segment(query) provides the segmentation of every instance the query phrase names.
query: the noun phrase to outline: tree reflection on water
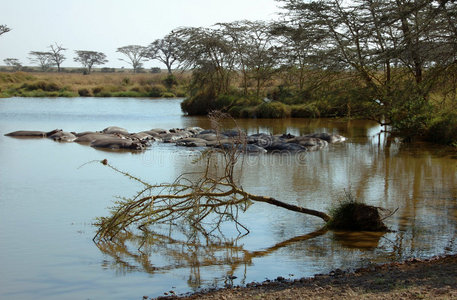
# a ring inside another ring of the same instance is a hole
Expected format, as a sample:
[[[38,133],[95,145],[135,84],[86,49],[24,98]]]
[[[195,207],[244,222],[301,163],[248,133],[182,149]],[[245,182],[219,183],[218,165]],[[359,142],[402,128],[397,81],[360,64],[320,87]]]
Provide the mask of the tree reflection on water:
[[[167,272],[171,270],[188,269],[190,273],[188,283],[190,287],[197,288],[201,285],[200,268],[212,266],[223,266],[228,267],[225,274],[213,280],[218,284],[230,285],[236,270],[244,266],[244,277],[246,277],[246,267],[252,264],[254,258],[267,256],[276,251],[292,244],[306,241],[325,234],[328,230],[324,227],[310,233],[294,237],[275,244],[265,249],[250,251],[244,248],[241,242],[243,236],[231,239],[220,237],[197,235],[193,232],[185,232],[183,228],[172,227],[167,234],[152,231],[135,233],[130,231],[120,233],[113,241],[100,241],[95,244],[105,254],[109,255],[113,260],[109,266],[123,273],[139,271],[151,274]],[[180,231],[181,239],[174,237],[175,230]],[[164,257],[168,263],[159,263],[158,257]],[[191,240],[186,238],[192,236]]]

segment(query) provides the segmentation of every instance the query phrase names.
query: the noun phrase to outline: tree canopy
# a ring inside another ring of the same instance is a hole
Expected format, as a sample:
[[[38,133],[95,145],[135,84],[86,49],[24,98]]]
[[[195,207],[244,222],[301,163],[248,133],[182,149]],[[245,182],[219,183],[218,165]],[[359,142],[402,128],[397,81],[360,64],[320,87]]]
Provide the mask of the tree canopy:
[[[102,65],[108,62],[104,53],[100,52],[84,50],[77,50],[74,52],[78,55],[74,59],[75,62],[77,62],[81,63],[83,67],[87,68],[87,73],[90,74],[91,70],[94,65]]]
[[[127,45],[129,46],[124,46],[117,49],[117,52],[124,54],[129,59],[119,59],[128,63],[132,66],[134,74],[135,73],[137,73],[139,69],[141,69],[143,65],[143,62],[148,60],[149,51],[148,47],[137,45]]]
[[[1,35],[10,31],[11,31],[11,27],[10,29],[7,25],[0,25],[0,35]]]

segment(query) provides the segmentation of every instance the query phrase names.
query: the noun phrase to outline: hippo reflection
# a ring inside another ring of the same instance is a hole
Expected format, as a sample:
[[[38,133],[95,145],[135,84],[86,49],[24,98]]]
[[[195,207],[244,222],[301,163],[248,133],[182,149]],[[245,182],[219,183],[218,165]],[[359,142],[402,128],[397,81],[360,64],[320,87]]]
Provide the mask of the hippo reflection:
[[[44,138],[46,137],[59,142],[74,142],[82,144],[87,144],[95,148],[109,149],[116,150],[120,149],[137,150],[144,150],[154,142],[173,143],[178,146],[189,147],[212,147],[224,149],[236,149],[248,153],[286,152],[312,151],[321,149],[333,143],[337,143],[345,141],[344,137],[336,134],[322,133],[317,133],[300,136],[296,136],[289,134],[272,135],[264,133],[260,133],[249,135],[240,130],[227,130],[220,133],[213,130],[205,130],[199,127],[177,128],[168,129],[156,128],[151,129],[134,133],[130,133],[127,129],[115,126],[111,126],[99,131],[71,132],[67,132],[60,129],[56,129],[48,132],[44,131],[30,131],[24,130],[12,132],[4,135],[9,136],[27,138]]]

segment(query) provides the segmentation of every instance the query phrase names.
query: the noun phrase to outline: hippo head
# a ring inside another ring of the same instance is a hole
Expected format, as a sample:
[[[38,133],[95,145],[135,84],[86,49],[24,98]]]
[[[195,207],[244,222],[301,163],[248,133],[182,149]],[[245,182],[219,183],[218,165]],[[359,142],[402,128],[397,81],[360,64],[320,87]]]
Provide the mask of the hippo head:
[[[55,129],[51,131],[46,133],[46,136],[49,137],[54,134],[58,132],[62,132],[64,130],[60,129]]]
[[[145,149],[145,145],[142,142],[138,141],[133,141],[130,146],[129,148],[135,150],[143,150]]]

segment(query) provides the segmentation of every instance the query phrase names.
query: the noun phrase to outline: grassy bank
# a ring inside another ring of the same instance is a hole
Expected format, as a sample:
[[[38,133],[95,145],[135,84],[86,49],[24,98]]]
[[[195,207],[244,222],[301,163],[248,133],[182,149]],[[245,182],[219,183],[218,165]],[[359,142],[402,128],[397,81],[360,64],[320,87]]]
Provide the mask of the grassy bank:
[[[165,73],[155,74],[137,74],[115,73],[93,73],[89,75],[76,74],[72,73],[31,73],[17,72],[13,73],[5,72],[0,72],[0,97],[113,97],[182,97],[186,96],[186,88],[189,76],[185,74],[178,74],[174,76],[169,76]]]

